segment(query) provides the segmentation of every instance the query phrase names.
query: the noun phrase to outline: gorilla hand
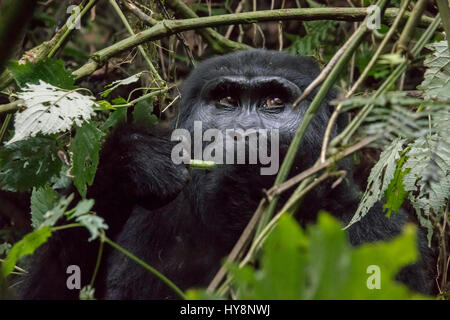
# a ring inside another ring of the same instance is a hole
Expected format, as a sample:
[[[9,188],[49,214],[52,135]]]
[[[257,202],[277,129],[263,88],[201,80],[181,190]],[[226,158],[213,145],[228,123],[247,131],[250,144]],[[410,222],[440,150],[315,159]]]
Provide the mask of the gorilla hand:
[[[171,161],[171,151],[174,143],[169,140],[166,133],[152,129],[133,126],[126,126],[116,130],[109,138],[103,147],[101,155],[102,161],[96,175],[96,180],[92,189],[93,196],[108,193],[110,199],[117,196],[123,203],[125,198],[135,203],[151,209],[158,208],[172,201],[181,191],[189,180],[190,176],[184,164],[176,165]]]

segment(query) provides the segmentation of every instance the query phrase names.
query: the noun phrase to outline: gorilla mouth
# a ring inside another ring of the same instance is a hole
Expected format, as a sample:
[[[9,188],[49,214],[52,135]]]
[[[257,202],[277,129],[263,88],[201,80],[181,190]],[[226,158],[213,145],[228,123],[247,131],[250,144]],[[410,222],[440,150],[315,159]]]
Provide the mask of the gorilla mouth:
[[[195,160],[212,161],[218,164],[250,164],[271,165],[268,167],[261,167],[260,171],[261,175],[273,175],[278,174],[280,153],[279,142],[279,134],[278,129],[269,130],[265,129],[229,129],[223,130],[210,128],[203,131],[201,121],[194,121],[194,133],[192,138],[190,131],[183,129],[175,129],[172,133],[171,140],[180,142],[173,147],[171,156],[173,163],[178,164],[183,163],[190,164],[192,153]]]

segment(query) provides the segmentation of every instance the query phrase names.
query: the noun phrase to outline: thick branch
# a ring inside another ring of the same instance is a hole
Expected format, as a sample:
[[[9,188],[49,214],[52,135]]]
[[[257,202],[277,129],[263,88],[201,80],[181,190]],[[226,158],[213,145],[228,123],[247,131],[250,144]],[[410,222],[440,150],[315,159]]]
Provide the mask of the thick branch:
[[[321,20],[360,21],[366,17],[367,12],[366,8],[302,8],[300,9],[289,9],[269,10],[230,14],[199,18],[179,20],[164,20],[159,22],[152,27],[141,32],[135,35],[122,40],[93,54],[90,60],[83,66],[73,72],[77,79],[88,75],[100,67],[111,57],[123,51],[134,47],[144,42],[156,40],[184,31],[225,25],[238,24],[249,24],[267,21],[293,20],[297,19],[302,21]],[[388,21],[394,19],[398,13],[398,9],[387,9],[385,15]],[[430,21],[424,20],[425,24]]]

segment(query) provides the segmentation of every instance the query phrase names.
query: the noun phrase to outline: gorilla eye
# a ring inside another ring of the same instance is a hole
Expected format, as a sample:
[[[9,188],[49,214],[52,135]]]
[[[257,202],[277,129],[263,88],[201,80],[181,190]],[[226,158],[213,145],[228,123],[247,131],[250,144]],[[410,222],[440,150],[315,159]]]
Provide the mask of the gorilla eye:
[[[231,96],[228,96],[224,97],[219,100],[219,104],[226,106],[230,106],[232,107],[237,106],[238,103],[236,98],[235,98]]]
[[[283,100],[277,97],[273,97],[266,100],[266,106],[269,108],[273,108],[281,106],[284,104]]]

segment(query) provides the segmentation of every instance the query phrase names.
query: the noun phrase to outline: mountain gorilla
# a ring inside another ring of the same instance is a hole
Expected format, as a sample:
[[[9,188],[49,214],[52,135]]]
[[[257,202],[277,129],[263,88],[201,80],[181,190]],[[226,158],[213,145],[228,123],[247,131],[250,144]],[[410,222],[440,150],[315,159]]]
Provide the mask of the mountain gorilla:
[[[171,154],[174,143],[170,138],[170,133],[159,129],[135,126],[128,124],[114,131],[102,148],[101,159],[95,181],[88,196],[96,200],[95,211],[104,218],[110,227],[106,234],[119,244],[155,268],[183,289],[206,286],[218,270],[222,260],[231,250],[264,195],[263,190],[271,187],[276,175],[260,175],[260,165],[219,165],[213,170],[188,170],[184,164],[173,164]],[[206,60],[198,66],[184,83],[178,115],[171,128],[183,128],[193,133],[194,121],[202,121],[203,131],[214,128],[224,131],[228,129],[278,129],[281,162],[314,94],[293,109],[293,102],[318,74],[319,68],[313,59],[262,50],[254,50],[233,53]],[[56,298],[77,298],[78,292],[66,288],[66,268],[70,265],[79,265],[82,271],[82,285],[89,283],[96,259],[97,249],[93,243],[87,243],[88,235],[84,229],[78,228],[54,234],[48,244],[37,251],[22,297],[31,299]],[[118,251],[106,248],[95,286],[97,298],[116,299],[177,299],[176,294],[157,278]],[[335,188],[329,187],[332,181],[320,185],[307,195],[296,216],[302,225],[314,220],[319,209],[327,210],[346,224],[357,208],[360,192],[349,175]],[[391,238],[399,233],[407,219],[405,212],[386,219],[379,203],[367,216],[348,230],[350,242],[355,245],[365,242]],[[312,121],[300,147],[291,171],[291,176],[312,166],[319,156],[322,140],[330,114],[329,96]],[[416,290],[427,293],[431,282],[423,260],[406,268],[397,277]],[[338,127],[331,134],[336,135]]]

